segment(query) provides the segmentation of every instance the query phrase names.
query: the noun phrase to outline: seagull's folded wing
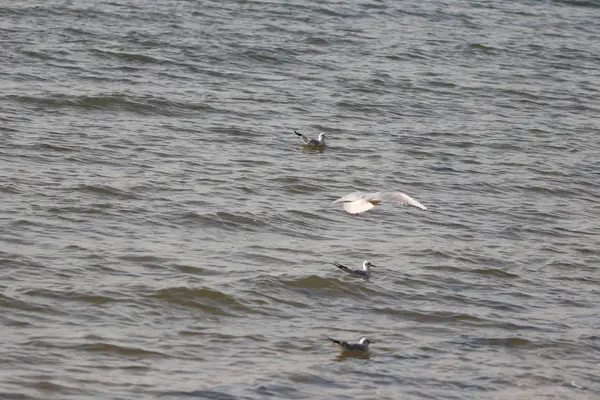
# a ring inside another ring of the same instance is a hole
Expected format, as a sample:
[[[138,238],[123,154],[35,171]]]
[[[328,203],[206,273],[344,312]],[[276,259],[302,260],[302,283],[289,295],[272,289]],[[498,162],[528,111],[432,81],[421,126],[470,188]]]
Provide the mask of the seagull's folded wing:
[[[363,195],[365,193],[357,191],[346,195],[332,202],[332,203],[345,202],[351,202],[360,199]]]
[[[384,202],[390,202],[418,208],[424,210],[428,209],[419,202],[411,197],[403,193],[399,192],[378,192],[370,199],[380,200]]]
[[[358,214],[369,210],[375,206],[372,203],[366,200],[362,199],[357,199],[357,200],[343,203],[343,207],[348,213],[353,214]]]
[[[333,263],[333,265],[344,271],[348,273],[351,273],[351,269],[346,266],[336,262]]]
[[[352,352],[365,352],[369,349],[365,345],[357,343],[345,343],[344,349],[347,351]]]

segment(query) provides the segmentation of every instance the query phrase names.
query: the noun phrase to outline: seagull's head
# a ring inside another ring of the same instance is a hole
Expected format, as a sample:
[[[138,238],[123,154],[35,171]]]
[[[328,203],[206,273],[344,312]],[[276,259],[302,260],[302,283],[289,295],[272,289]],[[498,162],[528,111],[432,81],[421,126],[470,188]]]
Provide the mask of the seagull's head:
[[[377,267],[377,266],[370,262],[372,261],[368,260],[365,260],[363,264],[363,268],[366,269],[373,267]]]
[[[361,344],[370,345],[368,344],[374,343],[374,341],[369,339],[366,337],[362,337],[359,342]]]
[[[327,137],[325,133],[324,132],[320,132],[322,133],[319,133],[318,140],[326,139]]]

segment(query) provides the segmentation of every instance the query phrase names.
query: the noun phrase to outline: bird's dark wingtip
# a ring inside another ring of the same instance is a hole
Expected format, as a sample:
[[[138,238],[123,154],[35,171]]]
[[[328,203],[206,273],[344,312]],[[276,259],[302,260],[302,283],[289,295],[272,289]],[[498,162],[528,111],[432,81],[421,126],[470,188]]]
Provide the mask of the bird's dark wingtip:
[[[334,263],[332,264],[341,270],[345,272],[346,272],[350,273],[350,269],[346,266],[342,264],[338,263]]]
[[[302,136],[302,134],[298,132],[296,131],[298,130],[294,130],[294,133],[298,135],[298,136]]]
[[[327,335],[326,338],[330,341],[335,344],[340,344],[340,341],[337,340],[329,337]]]

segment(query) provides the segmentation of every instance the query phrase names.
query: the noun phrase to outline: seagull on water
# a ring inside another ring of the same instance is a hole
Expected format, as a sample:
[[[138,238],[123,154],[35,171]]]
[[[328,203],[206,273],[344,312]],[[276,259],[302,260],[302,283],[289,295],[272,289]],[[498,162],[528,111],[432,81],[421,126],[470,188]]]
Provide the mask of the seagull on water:
[[[369,261],[365,260],[362,265],[362,269],[352,269],[342,264],[336,262],[332,263],[332,264],[351,276],[360,277],[368,280],[371,276],[371,267],[378,267]]]
[[[399,192],[374,192],[370,193],[357,191],[344,196],[331,203],[344,202],[343,206],[346,211],[351,214],[359,214],[369,210],[382,202],[389,202],[418,208],[426,211],[427,208],[419,202],[406,194]]]
[[[326,137],[326,133],[319,133],[318,137],[317,139],[311,138],[294,130],[294,131],[303,141],[305,146],[319,147],[323,148],[326,145],[325,141]]]
[[[349,343],[345,341],[341,341],[328,337],[326,338],[338,347],[340,351],[340,355],[365,355],[369,353],[369,344],[373,343],[375,342],[365,337],[361,338],[358,343]]]

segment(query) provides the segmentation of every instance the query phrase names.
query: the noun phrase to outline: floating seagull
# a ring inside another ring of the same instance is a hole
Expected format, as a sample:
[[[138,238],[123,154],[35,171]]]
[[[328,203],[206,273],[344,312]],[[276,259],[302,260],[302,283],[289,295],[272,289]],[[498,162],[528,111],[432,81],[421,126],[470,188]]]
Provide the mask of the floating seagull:
[[[346,355],[344,356],[353,355],[365,355],[369,353],[369,344],[374,343],[374,342],[363,336],[358,343],[349,343],[345,341],[341,341],[328,337],[326,338],[334,343],[338,347],[340,351],[340,355]]]
[[[351,269],[346,266],[336,262],[332,264],[348,274],[352,276],[368,279],[371,277],[371,267],[378,267],[367,260],[363,262],[362,269]]]
[[[295,130],[293,131],[303,140],[304,144],[308,146],[319,147],[325,147],[326,143],[325,144],[326,134],[324,133],[319,133],[318,138],[316,139],[307,137],[306,135],[300,133]]]
[[[346,211],[351,214],[358,214],[367,211],[382,202],[389,202],[419,208],[423,210],[427,209],[426,207],[416,200],[405,194],[400,192],[376,192],[372,193],[360,192],[353,192],[334,201],[331,203],[344,202],[343,206]]]

